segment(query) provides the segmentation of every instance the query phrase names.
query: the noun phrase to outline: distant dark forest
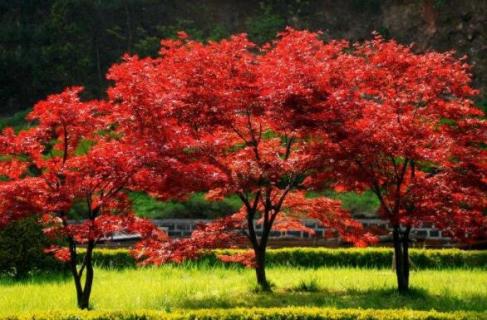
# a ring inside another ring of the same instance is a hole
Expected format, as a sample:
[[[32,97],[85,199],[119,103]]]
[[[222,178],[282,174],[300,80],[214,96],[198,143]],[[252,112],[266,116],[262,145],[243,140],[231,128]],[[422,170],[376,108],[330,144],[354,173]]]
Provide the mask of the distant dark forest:
[[[233,0],[44,0],[2,0],[0,6],[0,114],[5,116],[31,107],[37,100],[71,85],[82,85],[86,87],[86,98],[101,97],[107,85],[104,75],[111,64],[118,61],[124,53],[152,56],[157,54],[160,39],[174,36],[177,31],[184,30],[194,38],[202,40],[216,40],[238,32],[247,32],[252,40],[261,43],[273,38],[276,33],[288,25],[315,30],[324,30],[326,38],[344,38],[355,40],[369,38],[374,30],[389,38],[394,38],[403,43],[415,42],[417,51],[433,49],[442,51],[456,49],[459,55],[467,54],[474,67],[475,84],[485,94],[487,87],[487,0],[413,0],[409,1],[351,0],[337,1],[287,0],[247,1]],[[485,98],[479,98],[479,104],[485,104]]]

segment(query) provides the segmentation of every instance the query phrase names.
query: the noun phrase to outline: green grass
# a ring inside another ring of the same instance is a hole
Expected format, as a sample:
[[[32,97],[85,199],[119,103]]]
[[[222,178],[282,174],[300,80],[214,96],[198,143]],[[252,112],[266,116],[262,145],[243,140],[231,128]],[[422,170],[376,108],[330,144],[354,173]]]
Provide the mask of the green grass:
[[[284,267],[268,268],[268,276],[274,286],[274,292],[270,294],[260,293],[256,290],[253,270],[227,267],[210,268],[203,266],[191,266],[181,267],[168,265],[160,268],[154,268],[114,270],[96,269],[92,306],[98,310],[127,310],[146,309],[167,310],[209,308],[306,306],[348,308],[403,309],[450,311],[456,310],[475,311],[485,311],[487,307],[487,271],[475,270],[433,270],[413,271],[411,277],[413,289],[411,295],[403,296],[396,293],[394,273],[388,269],[320,268],[301,269]],[[6,279],[0,280],[0,314],[10,314],[30,311],[75,309],[74,287],[70,277],[55,277],[39,277],[21,282]]]

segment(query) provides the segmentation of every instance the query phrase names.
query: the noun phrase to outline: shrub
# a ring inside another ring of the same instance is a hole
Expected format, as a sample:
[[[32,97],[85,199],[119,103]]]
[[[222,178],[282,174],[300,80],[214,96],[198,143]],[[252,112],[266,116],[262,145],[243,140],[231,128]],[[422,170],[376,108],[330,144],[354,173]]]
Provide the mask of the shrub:
[[[17,131],[24,129],[29,127],[29,123],[25,120],[26,115],[32,110],[23,110],[25,111],[20,111],[8,117],[1,117],[0,120],[0,130],[2,130],[7,127],[12,127]]]
[[[59,271],[63,269],[63,264],[59,263],[52,257],[45,254],[42,250],[49,245],[48,239],[44,236],[41,226],[38,224],[35,217],[29,218],[13,222],[9,224],[0,230],[0,275],[5,275],[12,276],[16,278],[23,278],[34,272],[38,272]]]
[[[93,260],[95,265],[99,267],[106,268],[110,268],[114,269],[119,268],[136,267],[136,262],[134,258],[129,254],[128,250],[124,249],[95,249],[93,253]],[[81,255],[85,254],[82,251]],[[80,256],[80,261],[82,258]]]
[[[267,261],[269,265],[284,265],[300,267],[313,267],[336,266],[370,268],[390,268],[392,264],[392,248],[369,248],[365,249],[353,248],[283,248],[281,249],[270,249],[267,253]],[[426,269],[431,268],[487,268],[487,251],[464,251],[457,249],[411,249],[411,258],[414,268]],[[126,249],[97,249],[94,254],[94,261],[97,266],[114,268],[133,267],[137,264]],[[233,249],[229,250],[218,250],[210,251],[195,263],[212,265],[221,264],[215,256],[219,254],[231,254],[240,251]]]
[[[455,312],[445,313],[433,311],[391,310],[377,310],[317,308],[293,307],[288,307],[284,308],[258,308],[246,309],[242,308],[226,309],[214,309],[192,310],[179,311],[171,313],[156,311],[147,311],[143,310],[137,311],[120,312],[108,311],[84,311],[50,312],[28,313],[28,314],[0,317],[0,320],[26,320],[30,319],[43,320],[68,320],[76,319],[109,320],[117,319],[122,320],[154,320],[158,319],[179,320],[202,319],[209,320],[213,319],[232,320],[256,320],[265,319],[294,320],[298,319],[303,320],[316,320],[320,319],[341,320],[363,319],[372,320],[390,320],[407,319],[430,320],[456,320],[485,319],[487,313],[465,312]]]
[[[304,267],[340,266],[347,267],[376,268],[390,268],[392,265],[392,257],[393,253],[392,249],[386,248],[368,248],[364,249],[358,248],[284,248],[278,249],[268,250],[267,261],[269,265],[284,265]],[[410,255],[413,267],[414,268],[426,269],[431,268],[487,268],[487,252],[483,251],[464,251],[457,249],[410,249]],[[228,254],[231,254],[232,250],[222,250]]]
[[[239,198],[235,196],[228,197],[221,201],[208,201],[204,199],[204,193],[197,193],[187,200],[183,202],[173,201],[159,201],[144,193],[132,193],[131,198],[134,204],[134,209],[139,216],[153,219],[174,218],[212,219],[224,216],[237,211],[241,206],[241,202]]]

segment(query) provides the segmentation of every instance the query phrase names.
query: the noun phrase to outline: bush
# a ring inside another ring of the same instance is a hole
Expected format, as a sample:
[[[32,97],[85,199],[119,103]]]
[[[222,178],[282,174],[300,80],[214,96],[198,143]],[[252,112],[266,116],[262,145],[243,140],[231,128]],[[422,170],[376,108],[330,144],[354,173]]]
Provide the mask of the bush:
[[[269,250],[267,256],[267,261],[269,265],[285,265],[303,267],[312,267],[335,266],[369,268],[390,268],[392,265],[392,259],[393,251],[389,248],[368,248],[364,249],[360,248],[285,248]],[[414,268],[426,269],[431,268],[487,268],[487,251],[464,251],[457,249],[410,249],[410,257]],[[226,250],[227,253],[231,254],[233,250]]]
[[[31,110],[23,110],[25,111],[20,111],[8,117],[0,117],[0,130],[4,130],[3,129],[8,127],[12,127],[17,131],[28,128],[30,124],[24,119]]]
[[[34,272],[44,272],[59,271],[63,269],[63,264],[58,262],[52,257],[45,254],[42,250],[49,245],[48,239],[44,236],[41,226],[38,224],[35,217],[31,217],[11,223],[0,230],[0,275],[5,275],[12,276],[16,278],[24,278]]]
[[[195,194],[186,201],[182,202],[174,201],[159,201],[144,193],[132,193],[131,198],[134,204],[134,210],[139,216],[153,219],[176,218],[211,219],[225,216],[238,210],[241,206],[241,200],[236,196],[230,196],[221,201],[208,201],[204,199],[204,193],[199,193]]]
[[[433,311],[391,310],[377,310],[317,308],[293,307],[285,308],[259,308],[245,309],[241,308],[227,309],[211,309],[178,311],[172,313],[156,311],[144,311],[144,310],[128,312],[100,311],[85,311],[51,312],[27,313],[29,314],[0,317],[0,320],[25,320],[29,319],[44,320],[71,320],[76,319],[109,320],[117,319],[124,320],[153,320],[157,319],[180,320],[205,319],[242,320],[246,319],[251,320],[269,319],[290,320],[316,320],[320,319],[341,320],[361,319],[374,320],[390,320],[407,319],[430,320],[450,320],[485,319],[487,313],[465,312],[455,312],[445,313]]]
[[[368,190],[361,193],[349,192],[339,192],[329,189],[318,192],[308,192],[308,196],[311,197],[324,196],[339,200],[342,202],[342,207],[347,210],[351,212],[355,217],[362,216],[376,216],[376,212],[379,210],[380,203],[376,195],[372,191]]]
[[[365,249],[355,248],[284,248],[282,249],[270,249],[267,253],[267,259],[268,265],[284,265],[300,267],[314,267],[335,266],[369,268],[390,268],[392,264],[392,248],[369,248]],[[410,249],[410,255],[414,268],[426,269],[431,268],[480,268],[487,269],[487,251],[464,251],[457,249]],[[114,268],[133,267],[137,264],[126,249],[99,249],[94,251],[94,261],[97,266]],[[214,265],[221,264],[215,256],[219,254],[234,254],[243,250],[219,250],[211,251],[202,257],[197,263]]]
[[[124,249],[95,249],[93,253],[93,259],[94,263],[97,267],[114,269],[121,268],[125,268],[136,267],[136,262],[134,258],[129,254],[128,250]],[[83,257],[84,253],[85,252],[81,251],[79,260],[81,261]]]

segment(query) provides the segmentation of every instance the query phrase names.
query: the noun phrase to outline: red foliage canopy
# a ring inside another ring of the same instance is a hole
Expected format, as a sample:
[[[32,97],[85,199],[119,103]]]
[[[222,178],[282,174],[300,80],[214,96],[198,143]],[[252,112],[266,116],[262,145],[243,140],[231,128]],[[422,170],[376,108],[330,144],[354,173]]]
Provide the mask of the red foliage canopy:
[[[0,184],[0,222],[4,224],[13,219],[39,214],[46,225],[46,233],[52,236],[67,239],[74,244],[92,244],[117,232],[129,229],[136,232],[138,221],[143,232],[148,232],[146,223],[130,214],[130,204],[124,191],[133,183],[133,177],[137,174],[145,160],[136,146],[128,145],[111,138],[109,134],[102,134],[101,130],[108,130],[106,117],[111,113],[110,106],[106,102],[95,101],[81,102],[78,96],[82,88],[69,88],[60,94],[49,96],[47,100],[39,102],[27,118],[35,122],[35,126],[16,135],[11,129],[6,129],[0,137],[0,152],[3,156],[1,170],[1,174],[6,178]],[[75,252],[55,246],[50,249],[57,257],[67,260]],[[79,219],[84,219],[77,223],[70,223]]]
[[[422,222],[431,222],[456,237],[466,240],[485,235],[487,222],[482,213],[486,206],[486,152],[483,146],[487,137],[487,126],[481,110],[477,109],[471,99],[477,92],[470,87],[469,67],[464,61],[455,59],[452,52],[415,54],[407,47],[377,37],[373,40],[354,45],[353,50],[341,54],[336,60],[340,75],[334,82],[335,88],[328,104],[334,115],[332,121],[323,125],[336,147],[333,151],[322,149],[323,157],[334,159],[330,174],[340,187],[355,190],[372,189],[377,195],[381,203],[380,214],[394,225],[408,230]],[[320,180],[310,180],[311,184],[321,184]]]
[[[263,265],[263,256],[271,230],[296,229],[311,232],[300,222],[303,217],[313,218],[339,233],[342,239],[362,246],[374,240],[335,200],[323,197],[309,198],[304,193],[312,187],[334,187],[338,190],[374,190],[381,202],[380,214],[391,221],[393,227],[405,234],[420,222],[429,221],[459,237],[468,238],[485,234],[486,180],[485,143],[487,126],[470,98],[477,93],[471,88],[468,66],[450,53],[415,54],[410,48],[379,38],[356,45],[343,41],[322,42],[318,33],[288,29],[273,42],[259,48],[241,34],[222,41],[203,43],[191,40],[182,32],[177,40],[163,40],[158,58],[125,57],[123,62],[112,67],[107,77],[115,82],[108,92],[108,101],[79,101],[80,88],[71,88],[36,105],[29,118],[39,125],[18,134],[6,129],[0,137],[0,171],[6,180],[0,183],[0,223],[36,212],[51,215],[44,220],[53,225],[51,231],[82,243],[93,241],[124,228],[135,228],[138,220],[129,214],[125,188],[140,189],[162,198],[183,198],[192,192],[206,191],[208,199],[220,199],[226,195],[237,194],[243,203],[241,211],[195,230],[191,238],[169,242],[163,235],[143,223],[147,239],[135,252],[149,263],[161,263],[195,257],[206,248],[235,245],[248,238],[257,256],[256,266]],[[82,201],[88,222],[68,226],[67,217]],[[258,234],[253,221],[263,224],[262,234]],[[233,258],[250,263],[247,258]]]
[[[215,200],[231,194],[237,194],[244,204],[239,213],[202,227],[189,239],[159,245],[151,241],[137,253],[149,257],[148,261],[159,263],[191,257],[204,248],[233,244],[240,241],[242,236],[249,238],[255,250],[265,251],[271,228],[282,230],[292,227],[310,231],[301,224],[300,219],[310,217],[339,232],[343,239],[361,245],[373,240],[351,216],[341,208],[338,202],[324,197],[306,198],[303,192],[303,178],[315,175],[328,165],[329,158],[324,158],[321,149],[336,148],[331,142],[326,131],[320,129],[321,125],[311,121],[328,121],[329,115],[323,99],[329,95],[330,88],[320,76],[329,59],[333,61],[346,44],[339,42],[323,44],[315,33],[294,31],[290,29],[281,35],[278,41],[265,48],[258,48],[243,35],[234,36],[229,39],[205,44],[187,39],[185,35],[177,40],[166,40],[162,42],[161,56],[153,59],[126,57],[124,62],[112,68],[108,77],[116,83],[110,90],[110,98],[117,107],[128,125],[120,127],[126,137],[147,148],[147,154],[154,153],[155,160],[138,182],[145,188],[162,197],[185,195],[197,191],[207,191],[209,200]],[[254,226],[255,219],[264,226],[262,236],[258,236]],[[320,82],[315,89],[315,82]]]

